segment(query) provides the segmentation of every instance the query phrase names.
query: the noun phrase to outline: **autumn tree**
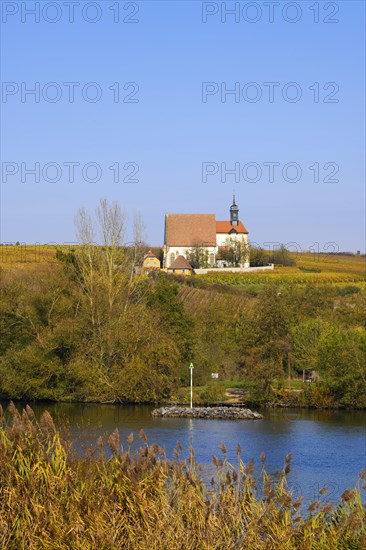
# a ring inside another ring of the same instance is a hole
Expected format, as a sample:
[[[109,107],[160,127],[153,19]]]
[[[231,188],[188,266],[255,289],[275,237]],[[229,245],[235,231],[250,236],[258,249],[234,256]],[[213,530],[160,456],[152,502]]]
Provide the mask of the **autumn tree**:
[[[318,365],[319,345],[321,336],[323,331],[326,330],[326,324],[319,318],[309,318],[303,320],[299,323],[292,325],[290,329],[292,344],[292,353],[293,367],[298,371],[303,373],[303,380],[305,377],[305,372],[314,371]]]
[[[247,241],[242,238],[234,238],[228,237],[225,241],[224,245],[220,247],[219,254],[219,259],[227,262],[230,267],[242,267],[245,262],[249,261],[249,246]]]
[[[271,384],[274,379],[284,379],[286,375],[291,377],[291,341],[289,331],[291,314],[288,305],[289,296],[287,291],[278,285],[272,285],[262,289],[258,297],[248,312],[244,312],[238,322],[237,335],[238,344],[240,349],[242,377],[250,382],[256,389],[254,393],[262,399],[267,399],[271,391]]]
[[[196,242],[187,252],[187,259],[188,261],[194,269],[205,268],[210,267],[210,259],[208,250],[204,243]]]
[[[268,265],[269,261],[269,257],[268,253],[264,249],[260,247],[250,246],[249,256],[250,258],[250,266],[253,267],[265,266]]]
[[[319,344],[318,363],[317,367],[321,377],[320,383],[324,386],[328,395],[330,394],[335,402],[347,406],[366,406],[366,331],[364,327],[359,327],[347,329],[342,328],[332,325],[322,334]]]

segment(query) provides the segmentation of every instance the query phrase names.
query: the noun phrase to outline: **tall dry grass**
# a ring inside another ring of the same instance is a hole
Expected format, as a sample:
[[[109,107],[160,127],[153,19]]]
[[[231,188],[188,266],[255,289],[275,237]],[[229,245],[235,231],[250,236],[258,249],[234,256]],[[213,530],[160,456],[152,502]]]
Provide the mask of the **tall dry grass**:
[[[182,458],[182,449],[179,443],[171,461],[159,446],[149,444],[144,433],[140,433],[142,447],[138,452],[132,453],[133,434],[127,439],[127,450],[122,451],[117,429],[109,438],[109,453],[100,440],[96,449],[83,459],[75,457],[69,445],[63,441],[49,413],[45,412],[38,423],[30,406],[20,413],[12,403],[5,414],[0,410],[0,548],[17,550],[50,549],[117,549],[166,550],[281,549],[362,549],[366,547],[365,507],[360,494],[365,487],[366,471],[360,474],[359,489],[345,491],[336,507],[315,501],[304,515],[300,513],[301,499],[294,500],[285,480],[290,469],[291,457],[287,456],[279,479],[274,481],[264,468],[265,456],[261,456],[263,468],[260,483],[253,477],[254,463],[243,464],[238,446],[236,466],[226,460],[226,448],[222,446],[219,457],[212,457],[218,474],[210,488],[202,481],[192,448],[187,459]]]

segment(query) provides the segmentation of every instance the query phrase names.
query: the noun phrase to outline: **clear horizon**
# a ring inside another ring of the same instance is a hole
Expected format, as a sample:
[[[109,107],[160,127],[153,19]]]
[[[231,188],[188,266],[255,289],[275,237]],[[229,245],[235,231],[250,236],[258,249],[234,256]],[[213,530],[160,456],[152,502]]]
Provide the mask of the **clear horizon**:
[[[142,212],[150,247],[163,245],[165,213],[213,213],[217,219],[227,219],[234,189],[240,218],[248,229],[250,240],[265,247],[265,243],[297,243],[301,250],[365,251],[365,73],[365,4],[361,2],[115,2],[107,0],[100,2],[2,2],[1,191],[1,243],[75,243],[74,215],[81,206],[93,212],[102,196],[119,202],[131,220],[135,212]]]

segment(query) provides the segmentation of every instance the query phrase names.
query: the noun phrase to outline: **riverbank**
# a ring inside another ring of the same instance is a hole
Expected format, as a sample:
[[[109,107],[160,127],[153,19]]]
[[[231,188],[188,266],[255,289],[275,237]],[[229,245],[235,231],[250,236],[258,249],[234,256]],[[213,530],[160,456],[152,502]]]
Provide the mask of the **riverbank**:
[[[227,407],[223,406],[217,407],[191,407],[193,408],[178,406],[169,406],[167,407],[161,407],[152,411],[152,416],[187,418],[214,419],[232,419],[249,420],[262,419],[263,415],[246,408]]]
[[[196,402],[196,406],[200,408],[207,408],[211,409],[216,407],[229,409],[240,408],[257,408],[265,410],[271,409],[275,410],[290,409],[316,411],[347,411],[349,412],[366,411],[366,406],[350,406],[337,403],[319,404],[299,402],[295,400],[286,402],[276,401],[269,401],[255,400],[251,398],[244,401],[238,400],[232,400],[222,401],[216,400],[210,401],[208,400]],[[155,401],[127,401],[122,402],[115,400],[102,401],[96,400],[64,399],[58,399],[40,398],[26,400],[35,406],[37,405],[41,406],[45,404],[54,405],[71,405],[80,406],[85,405],[116,406],[127,407],[131,406],[164,407],[181,407],[186,408],[189,406],[187,400],[182,400],[170,399]],[[12,401],[20,406],[26,401],[22,398],[12,398],[0,395],[0,400],[6,406]]]
[[[223,380],[211,381],[205,385],[193,387],[193,401],[196,406],[205,407],[226,406],[224,407],[261,408],[265,409],[272,408],[294,408],[324,410],[345,410],[349,411],[366,410],[366,405],[362,403],[343,403],[332,398],[325,392],[322,384],[305,382],[297,379],[282,382],[275,379],[266,395],[260,394],[256,385],[243,380]],[[190,388],[186,386],[180,388],[172,398],[164,401],[161,405],[172,406],[187,406],[190,398]]]
[[[77,461],[69,445],[65,445],[49,413],[43,413],[38,423],[29,406],[21,414],[11,405],[5,415],[0,411],[0,495],[6,495],[0,502],[0,547],[4,549],[25,548],[32,550],[43,548],[73,549],[112,548],[117,550],[160,549],[162,542],[167,550],[182,548],[193,550],[204,545],[207,549],[222,548],[250,548],[282,550],[285,540],[287,550],[308,550],[310,540],[312,548],[364,548],[366,541],[365,505],[362,499],[361,486],[366,480],[366,472],[360,475],[360,489],[345,489],[340,498],[331,504],[319,496],[302,512],[301,499],[288,488],[287,478],[291,468],[291,454],[286,455],[280,474],[276,480],[263,468],[267,458],[261,454],[261,476],[255,477],[253,459],[245,463],[237,446],[235,467],[228,461],[226,446],[222,444],[217,456],[212,457],[214,473],[212,484],[203,482],[193,448],[188,451],[178,443],[172,460],[168,459],[163,448],[156,444],[150,444],[144,431],[140,430],[141,448],[132,452],[133,435],[128,436],[128,447],[123,452],[118,429],[114,430],[108,438],[102,438],[93,454]]]

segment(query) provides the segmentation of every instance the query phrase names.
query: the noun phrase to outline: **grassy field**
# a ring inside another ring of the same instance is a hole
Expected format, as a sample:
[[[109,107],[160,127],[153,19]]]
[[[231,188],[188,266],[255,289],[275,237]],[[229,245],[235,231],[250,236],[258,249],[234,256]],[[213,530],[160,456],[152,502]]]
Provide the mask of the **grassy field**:
[[[238,289],[231,301],[236,302],[236,307],[245,306],[245,301],[240,297],[242,289],[255,294],[263,285],[272,283],[287,284],[285,283],[304,284],[310,283],[318,285],[327,284],[335,284],[339,286],[357,285],[360,290],[366,291],[366,258],[358,255],[298,253],[291,255],[296,261],[296,266],[286,266],[276,265],[274,271],[269,271],[249,273],[221,273],[213,271],[205,275],[195,276],[194,289],[185,285],[181,286],[180,293],[183,300],[195,307],[196,302],[212,299],[204,292],[200,292],[200,285],[204,289],[215,286],[218,291],[214,299],[219,299],[225,289]],[[73,244],[60,246],[56,244],[14,245],[3,244],[0,248],[0,267],[5,270],[29,271],[40,270],[46,266],[57,263],[56,252],[58,248],[67,253],[77,247]],[[221,300],[230,300],[229,295],[221,296]]]
[[[54,262],[56,261],[56,251],[58,247],[67,250],[73,248],[72,245],[59,247],[55,244],[39,244],[27,245],[22,244],[16,245],[10,245],[4,244],[0,246],[0,260],[2,264],[12,264]]]
[[[249,273],[238,273],[226,274],[216,273],[213,271],[199,278],[212,284],[228,284],[238,286],[244,286],[250,284],[264,284],[273,282],[302,284],[310,282],[317,284],[332,283],[343,284],[349,284],[354,283],[361,284],[364,289],[366,270],[366,260],[363,256],[343,255],[333,255],[302,253],[297,253],[294,257],[296,261],[296,266],[285,266],[277,265],[273,271],[269,271]]]
[[[33,263],[56,261],[56,250],[60,249],[65,252],[76,249],[79,245],[73,243],[60,245],[56,243],[51,243],[21,244],[17,245],[4,243],[0,245],[0,261],[3,263]],[[297,264],[296,268],[306,267],[311,268],[329,269],[333,271],[341,271],[345,270],[356,272],[365,271],[365,256],[348,254],[331,254],[304,252],[302,253],[290,253],[290,256],[296,260]],[[277,267],[276,270],[291,269],[287,267]]]

